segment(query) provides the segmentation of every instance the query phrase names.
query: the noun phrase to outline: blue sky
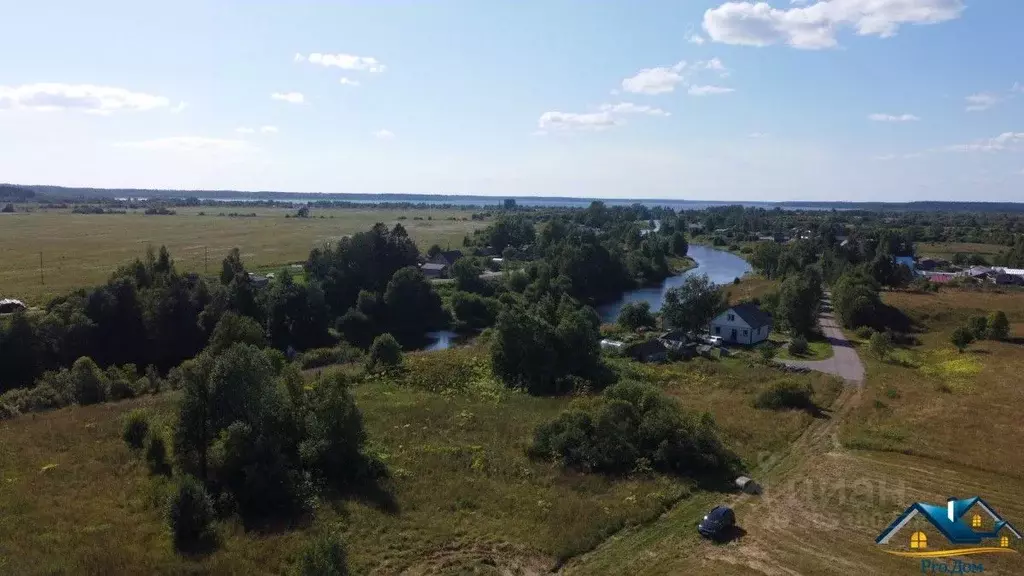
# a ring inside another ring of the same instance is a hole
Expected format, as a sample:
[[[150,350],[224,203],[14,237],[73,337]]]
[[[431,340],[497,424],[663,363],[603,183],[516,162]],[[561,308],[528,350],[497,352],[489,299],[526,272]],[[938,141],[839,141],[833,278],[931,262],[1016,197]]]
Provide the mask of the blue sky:
[[[342,1],[2,2],[6,32],[0,36],[0,181],[83,186],[389,193],[422,193],[740,200],[1022,200],[1024,187],[1024,37],[1019,32],[1024,3],[1017,0],[772,0],[767,3],[707,1]]]

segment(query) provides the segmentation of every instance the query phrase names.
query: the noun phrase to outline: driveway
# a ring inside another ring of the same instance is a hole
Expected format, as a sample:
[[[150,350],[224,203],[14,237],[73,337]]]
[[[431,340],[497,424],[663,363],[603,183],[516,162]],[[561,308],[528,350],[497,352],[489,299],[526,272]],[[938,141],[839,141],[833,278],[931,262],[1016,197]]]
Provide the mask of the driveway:
[[[779,360],[778,362],[792,366],[804,367],[813,370],[838,376],[842,378],[849,383],[859,385],[863,384],[865,371],[862,363],[853,344],[846,338],[835,319],[830,300],[830,294],[826,292],[822,304],[819,323],[823,333],[833,347],[833,356],[827,360],[813,361]]]

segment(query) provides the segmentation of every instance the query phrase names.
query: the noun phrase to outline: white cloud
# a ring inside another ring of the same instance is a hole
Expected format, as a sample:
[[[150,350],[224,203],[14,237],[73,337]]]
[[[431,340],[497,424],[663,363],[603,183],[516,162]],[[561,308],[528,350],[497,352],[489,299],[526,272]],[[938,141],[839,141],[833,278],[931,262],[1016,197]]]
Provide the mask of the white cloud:
[[[736,91],[732,88],[710,85],[694,85],[689,87],[688,94],[695,96],[702,96],[724,94]]]
[[[253,134],[257,131],[253,128],[247,127],[238,127],[240,128],[236,128],[235,132],[241,134]]]
[[[768,133],[758,132],[752,132],[747,135],[748,138],[755,139],[767,138],[769,135]]]
[[[624,102],[615,104],[604,104],[599,108],[603,112],[607,112],[623,114],[645,114],[655,116],[670,116],[670,113],[662,109],[646,105],[639,105],[629,102]]]
[[[703,45],[706,41],[704,37],[698,34],[694,33],[689,36],[687,40],[690,43],[698,45]]]
[[[279,133],[278,127],[271,125],[265,125],[260,127],[260,132],[265,134],[274,133]]]
[[[276,92],[271,94],[271,99],[276,100],[283,101],[294,104],[301,104],[305,102],[304,94],[295,92],[280,93]]]
[[[722,77],[726,77],[729,73],[719,58],[715,57],[707,61],[698,62],[695,66],[699,69],[709,70],[718,72]]]
[[[944,150],[959,152],[992,152],[1017,149],[1017,144],[1024,144],[1024,133],[1005,132],[995,137],[981,140],[966,144],[947,146]]]
[[[348,86],[357,87],[361,86],[361,82],[346,77],[342,77],[339,81],[340,84]]]
[[[389,130],[385,129],[381,129],[373,132],[373,136],[379,140],[391,140],[395,138],[395,134]]]
[[[869,120],[880,122],[905,122],[918,121],[921,119],[914,115],[905,113],[896,115],[880,113],[873,113],[868,116]]]
[[[568,113],[557,111],[550,111],[542,114],[538,121],[538,129],[539,133],[578,131],[601,131],[621,124],[622,121],[614,117],[610,111],[605,111],[590,113]]]
[[[967,104],[965,110],[970,112],[977,111],[983,111],[988,109],[998,103],[1001,99],[998,95],[989,93],[977,93],[965,97]]]
[[[783,43],[801,49],[818,49],[836,47],[836,33],[845,28],[853,29],[858,35],[888,37],[895,35],[901,26],[907,24],[931,24],[957,19],[965,8],[962,0],[821,0],[812,4],[783,9],[775,8],[765,2],[728,2],[705,12],[702,26],[712,41],[729,44],[755,46],[764,46]]]
[[[139,141],[116,143],[118,147],[163,151],[208,152],[233,151],[247,150],[250,146],[245,140],[212,138],[189,136],[170,137]]]
[[[682,71],[686,66],[686,62],[682,61],[670,67],[659,67],[643,69],[635,75],[622,81],[621,86],[623,91],[630,93],[653,95],[672,92],[678,84],[683,81]]]
[[[37,83],[18,86],[0,86],[0,109],[21,109],[41,111],[77,110],[94,114],[106,115],[123,111],[146,111],[168,107],[170,103],[169,98],[131,91],[123,88],[85,84]]]
[[[236,128],[235,132],[242,134],[249,135],[257,133],[270,134],[278,133],[279,131],[277,127],[272,125],[265,125],[258,128],[246,127],[242,127]]]
[[[363,71],[374,73],[380,73],[386,71],[386,66],[375,58],[340,53],[336,54],[315,53],[311,53],[307,56],[300,54],[296,54],[294,58],[295,62],[307,62],[327,67],[338,67],[346,70]]]
[[[179,113],[183,111],[184,111],[187,106],[187,102],[181,101],[183,102],[180,102],[170,110],[173,113]]]

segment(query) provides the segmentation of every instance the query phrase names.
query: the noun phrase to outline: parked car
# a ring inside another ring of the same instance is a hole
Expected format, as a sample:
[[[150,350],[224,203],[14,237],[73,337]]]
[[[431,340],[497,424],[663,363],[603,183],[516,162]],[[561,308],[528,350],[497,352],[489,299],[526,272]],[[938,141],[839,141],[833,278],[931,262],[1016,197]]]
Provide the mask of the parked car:
[[[697,526],[698,531],[703,537],[714,539],[721,538],[729,534],[736,524],[735,515],[732,509],[726,506],[719,505],[712,509]]]
[[[705,337],[705,342],[710,345],[718,347],[722,346],[725,342],[721,336],[709,336],[711,335]]]

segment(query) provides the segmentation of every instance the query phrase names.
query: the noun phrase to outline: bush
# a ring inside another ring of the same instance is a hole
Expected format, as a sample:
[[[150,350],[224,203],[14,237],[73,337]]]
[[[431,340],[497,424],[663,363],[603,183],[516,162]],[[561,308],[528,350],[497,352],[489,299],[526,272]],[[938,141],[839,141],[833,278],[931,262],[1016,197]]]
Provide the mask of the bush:
[[[854,332],[857,337],[861,338],[866,340],[871,338],[875,334],[875,330],[868,326],[859,326]]]
[[[809,347],[807,339],[802,336],[796,336],[789,342],[788,349],[790,353],[798,355],[803,355],[808,353]]]
[[[989,314],[988,324],[989,332],[988,337],[994,340],[1006,340],[1009,336],[1009,324],[1007,315],[1002,311],[994,311]]]
[[[635,330],[642,327],[653,328],[656,324],[656,320],[650,311],[650,303],[643,301],[626,303],[622,308],[617,319],[617,323],[624,328],[630,330]]]
[[[142,448],[149,432],[150,425],[148,416],[144,411],[138,410],[134,410],[128,414],[124,424],[122,437],[127,444],[132,448],[137,450]]]
[[[631,382],[623,382],[610,387],[597,399],[576,403],[555,420],[536,427],[530,453],[533,457],[558,459],[565,466],[581,470],[620,474],[647,467],[664,472],[697,478],[726,477],[738,470],[739,460],[720,441],[717,427],[709,414],[698,415],[685,413],[675,401],[653,387]]]
[[[71,377],[74,389],[74,397],[77,404],[88,405],[103,402],[107,397],[109,386],[108,379],[91,358],[84,356],[75,361],[71,369]]]
[[[368,370],[384,369],[399,366],[402,361],[402,354],[401,347],[392,335],[387,332],[376,337],[371,345],[367,359],[367,366]]]
[[[347,565],[347,553],[338,535],[324,534],[309,542],[304,548],[293,572],[296,576],[345,576],[349,573]]]
[[[891,351],[892,347],[892,343],[888,334],[880,332],[876,332],[869,338],[869,349],[876,358],[885,359]]]
[[[154,430],[149,436],[145,455],[148,467],[152,474],[159,475],[170,476],[171,472],[171,467],[168,458],[168,452],[165,439],[161,433]]]
[[[777,354],[777,350],[774,344],[767,342],[757,348],[759,356],[764,363],[771,363]]]
[[[812,401],[813,391],[810,385],[806,383],[802,384],[791,381],[783,381],[775,384],[759,393],[754,402],[755,407],[760,409],[781,410],[790,409],[813,410],[817,407]]]
[[[975,340],[982,340],[987,338],[989,334],[988,318],[984,316],[974,316],[969,319],[967,326],[973,335]]]
[[[213,543],[214,538],[213,523],[214,513],[212,501],[202,484],[192,476],[185,476],[180,482],[177,489],[169,500],[167,516],[175,549],[179,551],[189,551],[203,548]]]
[[[303,370],[322,367],[331,365],[357,361],[362,357],[362,352],[356,348],[344,342],[332,348],[319,348],[308,350],[299,355],[297,359],[299,365]]]
[[[107,369],[106,374],[109,381],[109,391],[108,395],[110,400],[119,400],[131,398],[136,395],[136,388],[134,382],[136,377],[134,365],[127,365],[120,368],[112,366]]]
[[[975,339],[974,334],[967,326],[960,326],[954,330],[950,337],[950,340],[961,354]]]

